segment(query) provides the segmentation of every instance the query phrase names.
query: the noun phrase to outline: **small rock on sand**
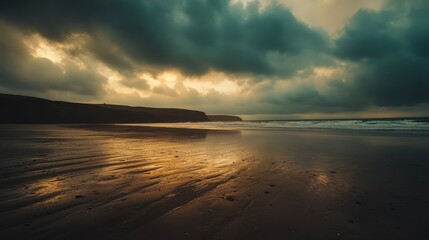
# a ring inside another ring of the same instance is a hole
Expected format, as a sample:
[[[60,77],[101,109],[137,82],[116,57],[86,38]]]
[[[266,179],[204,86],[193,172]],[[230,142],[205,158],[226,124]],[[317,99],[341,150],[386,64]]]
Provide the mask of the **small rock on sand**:
[[[76,195],[75,198],[80,199],[85,198],[85,196],[83,195]]]
[[[224,198],[229,201],[234,201],[235,199],[233,196],[229,195],[228,195]]]

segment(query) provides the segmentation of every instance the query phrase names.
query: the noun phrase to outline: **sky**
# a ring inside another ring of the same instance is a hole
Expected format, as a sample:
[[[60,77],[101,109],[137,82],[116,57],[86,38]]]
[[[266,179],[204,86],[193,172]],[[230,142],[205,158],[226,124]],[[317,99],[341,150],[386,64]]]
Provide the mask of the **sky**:
[[[169,107],[196,109],[212,114],[233,114],[242,116],[246,119],[282,118],[335,118],[429,116],[429,13],[429,1],[425,0],[278,0],[165,0],[161,1],[145,0],[42,0],[38,1],[15,0],[0,2],[0,92],[34,96],[58,100],[92,103],[108,103],[138,106]]]

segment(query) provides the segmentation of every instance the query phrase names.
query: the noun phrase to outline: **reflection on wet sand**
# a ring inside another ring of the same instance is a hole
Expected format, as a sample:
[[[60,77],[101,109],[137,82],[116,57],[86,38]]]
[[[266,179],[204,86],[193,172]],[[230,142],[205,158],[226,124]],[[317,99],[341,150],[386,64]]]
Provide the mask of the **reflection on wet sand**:
[[[101,126],[75,126],[64,128],[49,126],[37,126],[38,132],[31,129],[19,129],[19,137],[13,136],[12,130],[2,129],[10,137],[14,137],[16,142],[7,146],[19,149],[16,153],[3,154],[2,175],[0,182],[3,189],[1,193],[2,233],[13,232],[23,225],[34,225],[38,233],[46,232],[46,237],[50,236],[47,226],[60,218],[74,218],[75,211],[103,211],[117,206],[118,202],[129,201],[134,208],[142,209],[140,217],[148,221],[183,204],[237,176],[246,167],[246,162],[242,161],[242,152],[236,149],[237,145],[229,144],[228,140],[214,144],[208,139],[206,130],[185,130],[175,129],[171,130],[120,126]],[[215,134],[236,135],[240,132],[228,131],[224,132],[210,131]],[[7,139],[2,139],[2,150],[9,151],[4,143]],[[28,131],[25,135],[20,131]],[[42,215],[43,219],[37,219]]]
[[[119,125],[72,125],[68,126],[32,125],[5,125],[0,127],[0,188],[0,238],[33,238],[134,239],[330,239],[338,238],[351,239],[421,239],[427,227],[417,220],[427,214],[428,193],[424,190],[428,180],[427,174],[428,136],[383,134],[362,134],[346,132],[277,131],[228,131],[193,129],[174,129]]]

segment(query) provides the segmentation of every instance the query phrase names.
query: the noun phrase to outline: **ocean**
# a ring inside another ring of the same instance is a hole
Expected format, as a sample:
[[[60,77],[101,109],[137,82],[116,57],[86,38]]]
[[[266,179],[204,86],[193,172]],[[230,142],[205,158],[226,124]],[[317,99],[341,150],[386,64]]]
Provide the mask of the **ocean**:
[[[208,129],[231,130],[295,130],[329,130],[378,131],[410,131],[414,132],[425,131],[429,131],[429,118],[399,118],[397,119],[343,119],[339,120],[335,119],[331,120],[323,120],[319,119],[315,120],[263,120],[253,121],[231,122],[209,122],[187,123],[167,123],[145,124],[127,124],[130,125],[137,125],[163,127],[191,128],[194,129]]]

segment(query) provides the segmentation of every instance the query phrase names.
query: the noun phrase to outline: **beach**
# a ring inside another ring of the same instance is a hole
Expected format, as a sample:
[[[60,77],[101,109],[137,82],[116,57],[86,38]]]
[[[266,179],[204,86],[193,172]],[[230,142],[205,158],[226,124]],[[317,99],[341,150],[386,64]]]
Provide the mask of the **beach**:
[[[211,129],[174,128],[125,125],[0,125],[0,239],[248,239],[429,239],[427,224],[429,197],[429,133],[416,131],[358,131],[335,130]]]

